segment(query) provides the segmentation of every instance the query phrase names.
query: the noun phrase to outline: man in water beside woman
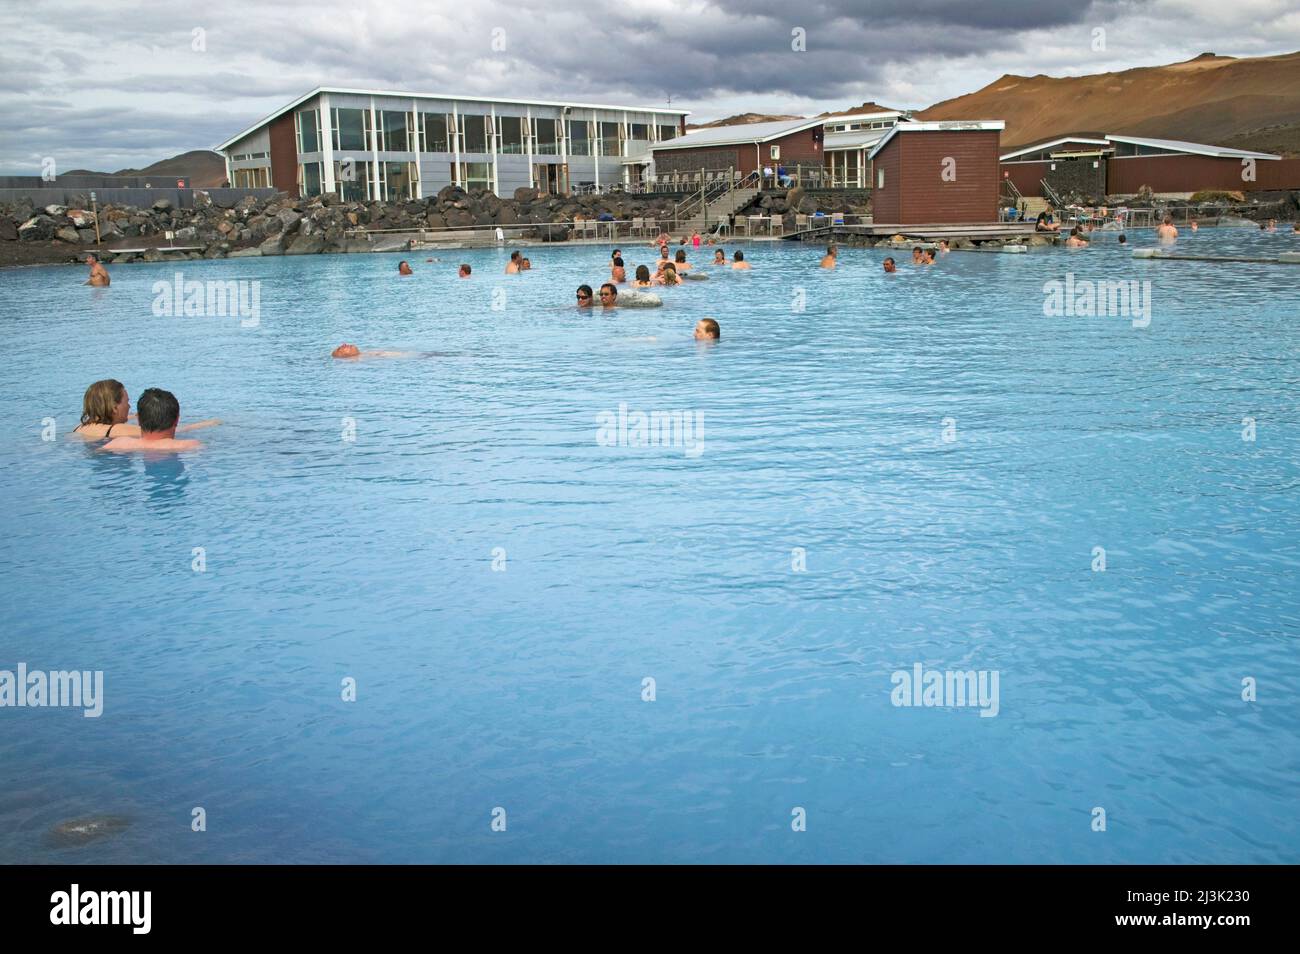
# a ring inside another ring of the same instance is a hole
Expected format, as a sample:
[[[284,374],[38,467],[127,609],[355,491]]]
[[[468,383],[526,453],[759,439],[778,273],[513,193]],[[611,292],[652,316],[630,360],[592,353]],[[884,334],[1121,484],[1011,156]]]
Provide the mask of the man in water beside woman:
[[[116,438],[135,438],[143,436],[143,420],[140,425],[128,423],[131,403],[126,388],[121,382],[114,379],[105,379],[94,383],[88,387],[83,397],[83,411],[78,425],[72,432],[86,440],[102,440]],[[181,433],[221,424],[220,419],[208,419],[178,428]]]

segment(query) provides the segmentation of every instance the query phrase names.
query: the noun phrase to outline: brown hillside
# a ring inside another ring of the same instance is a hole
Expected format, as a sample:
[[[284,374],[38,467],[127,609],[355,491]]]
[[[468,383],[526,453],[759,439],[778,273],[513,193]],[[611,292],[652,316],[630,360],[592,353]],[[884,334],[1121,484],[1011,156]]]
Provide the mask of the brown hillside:
[[[226,177],[224,158],[218,153],[207,150],[193,150],[152,164],[142,169],[127,168],[111,173],[92,172],[87,170],[70,170],[63,175],[78,175],[83,174],[117,176],[173,176],[190,180],[194,188],[212,188],[221,186]]]
[[[744,113],[711,122],[695,124],[687,123],[686,128],[687,132],[699,129],[726,126],[778,121],[795,120],[805,118],[800,116],[788,115],[749,113]]]
[[[1300,57],[1300,53],[1239,59],[1207,53],[1187,62],[1078,77],[1019,76],[1007,75],[976,92],[939,103],[918,114],[917,119],[1005,119],[1007,126],[1001,141],[1007,150],[1083,130],[1204,142],[1290,153],[1300,152]]]

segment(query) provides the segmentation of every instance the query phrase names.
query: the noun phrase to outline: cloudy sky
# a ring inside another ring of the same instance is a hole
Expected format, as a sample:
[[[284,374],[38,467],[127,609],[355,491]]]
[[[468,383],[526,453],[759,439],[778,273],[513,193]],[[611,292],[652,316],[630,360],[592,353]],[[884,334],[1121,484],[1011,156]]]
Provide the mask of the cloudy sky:
[[[0,8],[0,147],[0,174],[40,174],[42,160],[52,156],[58,170],[134,168],[194,148],[210,148],[306,91],[324,85],[625,104],[680,105],[698,122],[746,111],[808,114],[873,100],[892,106],[921,108],[981,87],[1005,73],[1075,75],[1185,60],[1206,51],[1239,56],[1300,51],[1300,4],[1294,0],[805,0],[656,0],[619,4],[557,0],[372,2],[368,0],[224,0],[219,3],[7,0]],[[793,50],[795,30],[803,30],[805,50]]]

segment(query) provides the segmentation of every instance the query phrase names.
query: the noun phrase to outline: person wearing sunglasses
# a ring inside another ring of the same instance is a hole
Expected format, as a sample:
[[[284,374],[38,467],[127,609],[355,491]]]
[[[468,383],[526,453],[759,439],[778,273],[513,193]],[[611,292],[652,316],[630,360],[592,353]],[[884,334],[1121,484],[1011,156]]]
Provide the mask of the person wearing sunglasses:
[[[577,288],[577,306],[580,308],[588,308],[593,307],[593,290],[589,285],[583,284]]]

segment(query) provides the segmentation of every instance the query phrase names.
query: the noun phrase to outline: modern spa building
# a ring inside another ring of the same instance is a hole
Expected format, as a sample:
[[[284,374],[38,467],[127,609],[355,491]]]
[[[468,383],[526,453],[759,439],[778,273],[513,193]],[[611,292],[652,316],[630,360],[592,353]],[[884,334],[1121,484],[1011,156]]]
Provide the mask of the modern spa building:
[[[655,145],[683,134],[687,112],[681,109],[470,97],[320,87],[293,101],[217,147],[225,157],[229,182],[236,188],[273,187],[295,196],[337,192],[346,200],[422,198],[452,184],[508,196],[522,186],[562,195],[583,187],[605,188],[614,183],[631,181],[641,171],[637,161]]]
[[[836,187],[867,188],[871,180],[869,152],[906,115],[903,111],[882,109],[847,115],[705,127],[651,146],[654,174],[661,179],[677,176],[688,179],[698,174],[732,170],[741,177],[766,167],[784,166],[793,174],[796,169],[816,168],[825,171],[818,179]]]

